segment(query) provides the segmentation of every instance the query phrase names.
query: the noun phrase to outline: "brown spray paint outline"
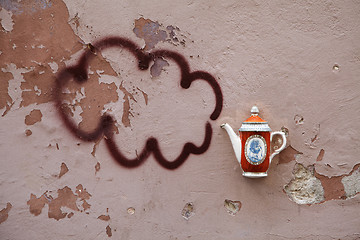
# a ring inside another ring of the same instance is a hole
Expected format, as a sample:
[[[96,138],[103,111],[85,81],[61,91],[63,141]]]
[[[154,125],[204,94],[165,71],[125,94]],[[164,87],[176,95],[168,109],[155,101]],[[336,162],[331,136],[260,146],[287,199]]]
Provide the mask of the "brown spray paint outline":
[[[181,77],[180,84],[182,88],[188,89],[193,81],[198,80],[204,80],[211,86],[214,92],[216,99],[215,109],[210,116],[210,120],[216,120],[219,116],[222,110],[223,100],[221,89],[215,78],[209,73],[202,71],[198,71],[190,72],[190,68],[188,63],[183,56],[176,52],[165,50],[158,50],[150,53],[146,53],[130,40],[120,37],[108,37],[97,42],[88,49],[81,57],[76,65],[68,67],[62,70],[57,77],[54,95],[55,97],[54,101],[62,119],[69,130],[77,137],[85,141],[94,141],[99,139],[104,136],[106,145],[112,156],[120,165],[130,168],[138,167],[153,153],[156,160],[160,165],[167,169],[175,169],[182,165],[191,154],[199,155],[205,153],[209,148],[212,136],[212,127],[208,120],[205,126],[205,136],[202,145],[198,147],[191,142],[187,142],[184,146],[179,156],[173,161],[168,161],[161,152],[157,139],[153,137],[148,138],[145,146],[141,153],[134,159],[127,159],[121,152],[113,139],[113,132],[114,120],[110,115],[104,114],[95,130],[91,132],[87,132],[79,129],[74,122],[70,119],[62,105],[62,91],[64,87],[69,80],[73,79],[78,83],[82,83],[88,80],[88,68],[90,60],[95,56],[94,51],[98,52],[109,48],[120,47],[127,50],[137,58],[138,62],[138,68],[141,70],[147,70],[151,61],[160,57],[173,60],[177,64],[181,71]]]

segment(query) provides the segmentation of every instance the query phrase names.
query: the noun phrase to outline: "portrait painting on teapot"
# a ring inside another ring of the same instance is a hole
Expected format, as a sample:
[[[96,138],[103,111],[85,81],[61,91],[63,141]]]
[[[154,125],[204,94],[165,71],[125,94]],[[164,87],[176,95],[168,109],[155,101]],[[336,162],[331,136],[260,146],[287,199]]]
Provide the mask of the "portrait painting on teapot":
[[[258,116],[259,110],[255,105],[251,110],[251,115],[247,120],[243,122],[239,130],[239,137],[227,123],[221,125],[227,132],[229,136],[237,159],[243,171],[243,176],[253,178],[263,177],[267,176],[267,172],[273,157],[281,152],[286,147],[286,140],[285,133],[281,132],[272,132],[267,122]],[[271,142],[274,135],[280,135],[282,139],[282,143],[280,147],[276,149],[272,149]]]
[[[245,156],[248,162],[253,165],[258,165],[262,163],[263,163],[267,154],[267,148],[265,140],[262,136],[258,135],[252,135],[252,136],[248,138],[245,144]]]

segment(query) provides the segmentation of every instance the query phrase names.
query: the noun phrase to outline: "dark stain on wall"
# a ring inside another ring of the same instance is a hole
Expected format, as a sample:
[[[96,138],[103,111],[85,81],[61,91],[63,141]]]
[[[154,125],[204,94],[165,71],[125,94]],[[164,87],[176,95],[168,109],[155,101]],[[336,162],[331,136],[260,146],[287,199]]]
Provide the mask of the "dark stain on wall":
[[[96,54],[106,49],[118,47],[128,50],[138,61],[138,66],[139,70],[147,70],[151,61],[160,58],[173,60],[177,64],[180,69],[180,86],[187,90],[195,80],[202,80],[208,83],[212,88],[216,98],[215,108],[210,116],[210,120],[216,120],[219,116],[222,110],[223,102],[223,98],[220,86],[214,77],[206,71],[197,71],[191,72],[189,64],[183,56],[178,53],[167,50],[157,50],[150,53],[146,53],[130,40],[120,37],[109,37],[92,44],[93,48],[83,53],[78,62],[77,65],[68,67],[61,71],[56,80],[55,93],[54,92],[56,106],[67,128],[77,137],[85,141],[96,141],[104,136],[107,147],[114,159],[121,165],[129,168],[138,167],[152,154],[160,165],[168,169],[175,169],[182,165],[191,154],[199,155],[205,153],[209,148],[212,136],[212,127],[208,121],[205,125],[205,136],[201,146],[197,146],[190,142],[185,144],[180,154],[175,160],[171,161],[167,160],[163,155],[159,147],[158,140],[151,136],[146,142],[145,147],[135,159],[128,159],[123,155],[114,141],[113,137],[116,127],[114,118],[107,114],[102,115],[101,119],[95,130],[88,132],[81,130],[69,116],[66,110],[63,106],[62,92],[67,83],[72,79],[79,84],[84,83],[88,80],[88,70],[89,64]]]

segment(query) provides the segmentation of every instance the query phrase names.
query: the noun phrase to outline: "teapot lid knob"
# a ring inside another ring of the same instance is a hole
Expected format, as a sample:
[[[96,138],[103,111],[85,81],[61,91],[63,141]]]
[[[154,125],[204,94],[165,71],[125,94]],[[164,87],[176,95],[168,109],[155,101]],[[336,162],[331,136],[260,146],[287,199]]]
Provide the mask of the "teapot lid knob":
[[[258,106],[253,106],[251,110],[251,113],[254,115],[258,115],[259,111],[260,110],[256,107]]]

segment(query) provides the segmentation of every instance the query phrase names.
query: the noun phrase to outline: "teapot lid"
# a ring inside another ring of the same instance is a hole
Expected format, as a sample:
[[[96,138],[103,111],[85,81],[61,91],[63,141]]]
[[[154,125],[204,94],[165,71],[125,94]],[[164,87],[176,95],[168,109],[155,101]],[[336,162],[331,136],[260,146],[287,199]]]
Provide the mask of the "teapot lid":
[[[239,131],[271,131],[271,129],[266,121],[262,119],[262,118],[258,116],[259,110],[256,106],[253,106],[251,110],[251,115],[248,119],[243,122]]]

